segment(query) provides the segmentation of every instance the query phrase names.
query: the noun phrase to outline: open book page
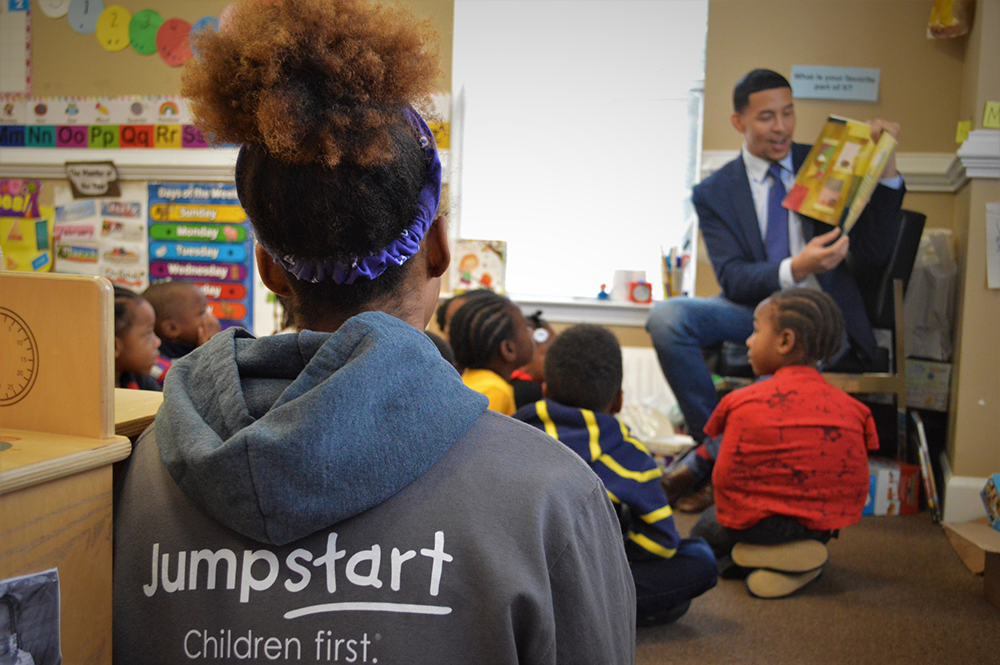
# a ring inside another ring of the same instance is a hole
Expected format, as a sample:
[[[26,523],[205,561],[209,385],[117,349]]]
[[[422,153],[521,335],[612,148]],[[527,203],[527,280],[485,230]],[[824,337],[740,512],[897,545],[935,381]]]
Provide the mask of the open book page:
[[[889,159],[898,144],[897,140],[887,132],[883,132],[876,143],[867,168],[863,176],[858,182],[858,188],[842,221],[843,232],[848,233],[859,218],[879,181]]]
[[[785,208],[834,226],[841,225],[845,233],[849,231],[865,207],[898,142],[885,131],[877,143],[872,141],[870,127],[865,123],[831,115],[824,125],[817,140],[796,176],[795,183],[783,202]]]

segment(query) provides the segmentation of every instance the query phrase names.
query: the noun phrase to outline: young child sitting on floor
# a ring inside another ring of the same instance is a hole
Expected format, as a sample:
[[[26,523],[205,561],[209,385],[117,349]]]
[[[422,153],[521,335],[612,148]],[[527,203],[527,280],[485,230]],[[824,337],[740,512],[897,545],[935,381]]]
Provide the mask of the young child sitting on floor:
[[[153,283],[142,295],[152,306],[156,315],[155,331],[161,342],[158,359],[151,373],[161,386],[173,360],[184,356],[206,342],[221,329],[219,322],[209,308],[204,292],[193,283],[180,281]]]
[[[527,323],[519,308],[505,297],[489,292],[468,300],[456,310],[449,323],[449,340],[465,385],[487,396],[490,409],[509,416],[515,413],[514,389],[509,382],[512,371],[531,361],[534,353],[534,343]]]
[[[445,340],[447,341],[451,319],[459,308],[468,301],[479,297],[485,295],[493,294],[494,292],[488,289],[475,289],[451,297],[442,301],[437,307],[435,311],[435,321]]]
[[[712,476],[716,505],[705,510],[690,532],[703,537],[712,545],[724,576],[744,574],[750,568],[747,584],[752,595],[771,598],[789,595],[818,577],[827,559],[826,542],[840,529],[859,521],[869,485],[867,450],[879,447],[875,426],[869,408],[828,383],[817,370],[817,364],[835,354],[844,339],[844,320],[835,302],[820,290],[792,289],[778,292],[758,305],[754,313],[754,332],[747,341],[750,362],[756,376],[774,376],[726,395],[714,411],[704,431],[711,437],[723,436]]]
[[[114,287],[114,321],[115,337],[114,346],[115,368],[115,383],[116,387],[160,391],[161,385],[149,374],[158,356],[158,349],[161,343],[155,332],[155,313],[150,303],[140,296],[122,287]]]
[[[691,600],[714,586],[717,580],[716,561],[707,543],[699,538],[682,539],[675,526],[671,508],[660,484],[661,472],[644,446],[630,435],[628,428],[613,417],[622,407],[622,359],[620,345],[611,332],[599,326],[583,324],[570,327],[554,340],[546,355],[544,392],[547,398],[519,409],[514,417],[545,431],[565,444],[586,461],[601,479],[622,520],[626,551],[636,587],[637,601],[637,621],[640,626],[668,623],[677,619],[687,611]]]
[[[512,372],[510,382],[514,389],[515,403],[518,408],[542,399],[542,385],[544,381],[544,362],[548,348],[554,340],[556,333],[549,323],[541,317],[542,313],[540,310],[526,317],[535,345],[534,356],[530,362]]]

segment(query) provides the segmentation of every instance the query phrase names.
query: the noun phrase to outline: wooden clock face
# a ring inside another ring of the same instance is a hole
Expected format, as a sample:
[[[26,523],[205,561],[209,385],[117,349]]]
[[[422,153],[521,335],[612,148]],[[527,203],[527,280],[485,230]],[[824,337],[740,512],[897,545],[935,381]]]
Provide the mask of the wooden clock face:
[[[0,307],[0,407],[13,405],[22,399],[29,393],[35,382],[37,376],[39,355],[36,340],[31,330],[21,317],[10,309]]]

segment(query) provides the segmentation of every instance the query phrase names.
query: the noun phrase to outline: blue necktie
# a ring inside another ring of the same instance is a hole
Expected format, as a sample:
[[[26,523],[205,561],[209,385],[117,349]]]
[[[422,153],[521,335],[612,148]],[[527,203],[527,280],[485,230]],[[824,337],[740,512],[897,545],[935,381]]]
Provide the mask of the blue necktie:
[[[786,193],[781,177],[781,166],[777,163],[772,163],[768,170],[773,182],[768,195],[766,243],[767,258],[769,263],[777,264],[790,255],[788,231],[788,211],[781,205]]]

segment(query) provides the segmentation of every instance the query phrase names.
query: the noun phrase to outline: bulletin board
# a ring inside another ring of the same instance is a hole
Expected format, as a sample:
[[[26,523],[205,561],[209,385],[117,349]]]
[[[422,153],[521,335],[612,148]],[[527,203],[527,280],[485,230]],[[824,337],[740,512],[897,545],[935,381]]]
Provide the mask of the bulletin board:
[[[65,161],[113,161],[122,180],[143,186],[159,182],[227,182],[232,174],[232,150],[210,150],[192,122],[180,92],[183,67],[173,65],[157,53],[141,54],[133,46],[109,43],[107,29],[84,34],[72,27],[69,9],[85,7],[88,20],[96,20],[92,10],[120,7],[131,16],[154,9],[164,20],[175,18],[193,26],[205,17],[221,17],[230,0],[56,0],[31,0],[32,11],[27,15],[25,48],[30,48],[30,89],[15,96],[0,93],[0,176],[12,179],[32,178],[41,183],[41,204],[53,205],[57,188],[64,186]],[[257,282],[251,285],[252,251],[240,261],[227,261],[242,271],[228,283],[218,284],[189,267],[191,274],[218,304],[217,318],[246,325],[260,311]],[[454,0],[382,0],[411,6],[418,17],[428,19],[437,33],[441,70],[440,91],[450,93]],[[97,254],[97,272],[132,288],[163,277],[134,271],[122,262],[133,257],[128,245],[114,255]],[[91,232],[108,241],[119,228],[126,229],[130,220],[106,215],[100,206],[100,222],[89,225]],[[178,245],[150,235],[147,247],[166,253],[165,257],[141,256],[146,265],[161,261],[155,268],[161,272]],[[446,160],[447,128],[431,124]],[[207,238],[189,238],[179,247],[187,252],[187,243],[201,240],[206,252],[214,247]],[[175,221],[147,219],[147,230],[159,222],[157,234]],[[62,244],[84,242],[71,234],[82,231],[71,229],[61,237]],[[67,249],[62,260],[79,259],[85,254]],[[234,243],[223,235],[220,244],[243,245],[243,237]],[[236,252],[240,248],[223,246],[220,250]],[[105,258],[118,263],[101,265]],[[63,5],[65,12],[51,10]],[[10,0],[0,0],[4,9]],[[195,266],[195,259],[183,257]]]
[[[182,67],[171,67],[157,54],[142,55],[130,47],[117,51],[107,51],[99,42],[95,34],[80,34],[72,28],[66,16],[50,18],[36,8],[30,18],[32,45],[32,94],[36,96],[85,97],[95,96],[109,98],[132,95],[179,95]],[[90,4],[119,5],[133,15],[143,10],[153,9],[165,20],[175,18],[193,26],[204,17],[219,17],[231,0],[109,0],[102,2],[94,0]],[[441,89],[448,92],[451,87],[452,36],[454,0],[398,0],[412,7],[416,15],[430,20],[438,34],[442,76]]]

